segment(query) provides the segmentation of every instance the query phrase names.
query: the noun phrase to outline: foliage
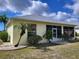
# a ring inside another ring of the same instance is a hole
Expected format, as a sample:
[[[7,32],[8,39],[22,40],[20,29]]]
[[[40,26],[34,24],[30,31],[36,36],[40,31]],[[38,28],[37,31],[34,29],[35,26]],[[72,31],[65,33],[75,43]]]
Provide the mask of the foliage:
[[[0,31],[0,38],[3,42],[7,42],[8,37],[8,33],[6,31],[2,31],[1,33]]]
[[[76,32],[75,35],[78,36],[79,36],[79,33]]]
[[[52,39],[52,30],[47,30],[45,34],[44,33],[43,37],[49,40],[50,39]]]
[[[21,24],[21,28],[20,26],[21,31],[19,40],[15,46],[16,48],[18,46],[22,36],[25,34],[26,26],[25,24]],[[17,27],[17,26],[13,26],[16,27]],[[20,27],[18,27],[18,28],[19,28]]]
[[[6,15],[1,15],[0,17],[0,21],[5,22],[6,24],[7,20],[7,19]]]
[[[30,36],[27,41],[29,45],[37,45],[40,40],[42,40],[41,36],[37,35],[32,35],[34,36]]]
[[[14,25],[14,29],[16,29],[16,28],[21,30],[22,28],[25,29],[30,30],[31,28],[32,27],[26,24],[20,23],[21,24],[16,24]]]
[[[3,42],[0,38],[0,46],[1,44],[2,46]]]
[[[26,30],[31,31],[31,25],[29,24],[20,23],[19,25],[17,24],[14,25],[14,29],[18,29],[21,30],[20,36],[19,40],[15,46],[16,48],[18,46],[22,36],[25,34],[25,30],[28,29]]]
[[[6,15],[1,15],[0,18],[0,22],[3,22],[4,24],[4,32],[6,29],[6,24],[8,19]]]

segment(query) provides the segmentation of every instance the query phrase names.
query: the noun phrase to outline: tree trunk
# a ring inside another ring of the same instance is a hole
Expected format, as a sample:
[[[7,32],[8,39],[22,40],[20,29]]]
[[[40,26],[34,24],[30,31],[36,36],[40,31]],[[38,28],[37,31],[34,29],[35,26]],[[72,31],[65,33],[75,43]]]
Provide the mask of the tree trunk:
[[[6,24],[4,22],[4,31],[6,31]]]
[[[22,30],[21,35],[20,33],[20,37],[18,43],[14,46],[17,47],[18,47],[19,44],[22,36],[25,34],[25,30]]]
[[[20,36],[18,43],[15,45],[13,46],[18,47],[20,41],[22,36]]]

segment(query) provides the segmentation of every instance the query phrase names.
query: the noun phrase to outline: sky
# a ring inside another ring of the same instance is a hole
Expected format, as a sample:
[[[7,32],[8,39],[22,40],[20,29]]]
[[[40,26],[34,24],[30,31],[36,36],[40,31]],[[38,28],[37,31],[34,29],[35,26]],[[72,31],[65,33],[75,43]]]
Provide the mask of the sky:
[[[50,17],[55,20],[60,21],[68,22],[72,22],[77,23],[75,22],[79,23],[79,0],[0,0],[0,15],[4,14],[8,15],[6,16],[10,18],[11,17],[20,16],[33,15],[37,15],[46,17]],[[3,30],[3,26],[4,28],[3,24],[0,23],[0,30]]]

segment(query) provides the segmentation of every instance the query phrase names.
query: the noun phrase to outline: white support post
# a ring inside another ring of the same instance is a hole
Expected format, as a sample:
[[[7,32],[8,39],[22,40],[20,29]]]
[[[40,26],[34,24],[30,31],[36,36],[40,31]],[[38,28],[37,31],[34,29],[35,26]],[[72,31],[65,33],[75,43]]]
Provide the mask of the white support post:
[[[64,33],[64,28],[62,24],[61,28],[62,36]],[[63,38],[62,39],[63,41]]]
[[[75,33],[75,26],[74,29],[74,40],[76,38]]]
[[[64,29],[62,25],[61,28],[62,36],[64,33]]]

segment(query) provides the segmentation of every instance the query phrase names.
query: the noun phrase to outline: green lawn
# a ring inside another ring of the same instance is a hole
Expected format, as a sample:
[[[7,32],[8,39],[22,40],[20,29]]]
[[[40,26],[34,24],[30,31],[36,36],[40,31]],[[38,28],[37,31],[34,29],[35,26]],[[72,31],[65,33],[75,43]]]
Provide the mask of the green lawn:
[[[79,59],[79,42],[75,43],[71,43],[63,45],[54,46],[50,46],[46,48],[48,49],[45,51],[44,52],[42,47],[42,49],[37,49],[33,47],[30,47],[18,50],[10,51],[0,51],[0,59]]]

